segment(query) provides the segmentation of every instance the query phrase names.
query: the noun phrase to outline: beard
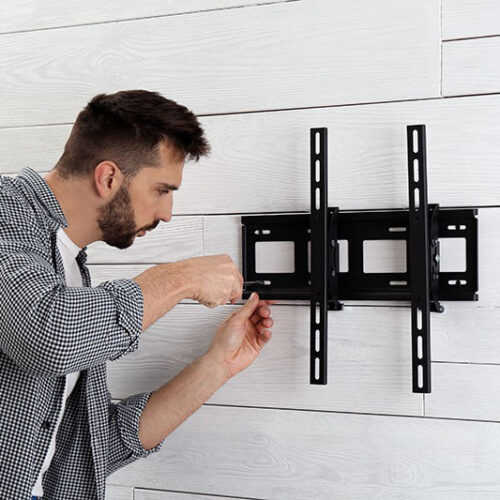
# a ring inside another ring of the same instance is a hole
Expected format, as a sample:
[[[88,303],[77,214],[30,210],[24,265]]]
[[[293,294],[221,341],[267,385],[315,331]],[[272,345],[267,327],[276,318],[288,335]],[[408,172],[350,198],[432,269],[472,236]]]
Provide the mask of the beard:
[[[129,248],[133,243],[137,232],[130,194],[128,188],[128,183],[124,182],[112,200],[107,204],[99,208],[97,222],[102,233],[102,241],[109,245],[121,249]]]

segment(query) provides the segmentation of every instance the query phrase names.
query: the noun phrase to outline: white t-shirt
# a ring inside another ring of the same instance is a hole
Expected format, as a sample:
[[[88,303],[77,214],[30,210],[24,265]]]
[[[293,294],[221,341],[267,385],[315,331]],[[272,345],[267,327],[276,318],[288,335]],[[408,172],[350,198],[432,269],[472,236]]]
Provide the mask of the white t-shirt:
[[[81,249],[72,241],[61,226],[58,231],[57,236],[57,243],[64,265],[67,286],[83,286],[81,274],[76,258]],[[48,468],[54,454],[56,445],[56,435],[65,409],[66,401],[73,390],[80,375],[80,371],[66,374],[65,389],[62,400],[62,406],[43,465],[32,492],[32,496],[43,496],[42,479],[42,475]]]

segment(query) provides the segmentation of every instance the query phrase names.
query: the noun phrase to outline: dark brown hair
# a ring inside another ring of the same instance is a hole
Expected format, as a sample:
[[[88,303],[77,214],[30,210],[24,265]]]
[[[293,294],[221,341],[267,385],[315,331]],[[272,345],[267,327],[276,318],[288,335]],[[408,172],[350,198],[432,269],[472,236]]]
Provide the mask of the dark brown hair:
[[[65,146],[64,151],[54,168],[62,178],[89,176],[101,161],[108,160],[116,162],[128,182],[145,166],[158,166],[159,158],[158,146],[162,140],[175,149],[180,159],[198,161],[200,157],[210,153],[210,147],[196,116],[185,107],[165,98],[157,92],[142,90],[127,90],[109,94],[99,94],[93,97],[77,117]]]

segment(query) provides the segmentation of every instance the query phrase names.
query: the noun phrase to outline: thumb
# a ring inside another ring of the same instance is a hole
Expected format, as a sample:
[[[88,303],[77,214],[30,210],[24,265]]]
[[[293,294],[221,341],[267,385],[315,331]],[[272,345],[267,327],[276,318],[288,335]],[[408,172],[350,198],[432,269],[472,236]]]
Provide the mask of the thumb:
[[[239,311],[244,315],[248,317],[252,315],[255,311],[259,302],[259,297],[257,293],[253,292],[248,299],[245,304],[241,307]]]

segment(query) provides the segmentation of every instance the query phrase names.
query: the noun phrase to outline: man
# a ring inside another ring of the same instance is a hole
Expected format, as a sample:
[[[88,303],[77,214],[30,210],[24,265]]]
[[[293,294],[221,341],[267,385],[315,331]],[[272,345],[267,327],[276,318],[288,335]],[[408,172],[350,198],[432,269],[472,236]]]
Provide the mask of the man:
[[[53,169],[43,177],[27,166],[14,178],[0,177],[0,499],[17,500],[43,496],[43,500],[104,499],[106,477],[122,466],[160,450],[165,438],[228,380],[252,363],[271,336],[272,321],[269,306],[277,301],[249,300],[220,325],[207,352],[165,385],[152,392],[140,393],[112,405],[106,383],[106,360],[114,360],[137,349],[139,335],[184,298],[193,299],[210,308],[241,299],[243,279],[229,255],[200,257],[154,266],[132,279],[116,279],[92,287],[86,263],[86,246],[98,240],[123,250],[161,221],[169,222],[172,215],[172,192],[180,187],[184,162],[208,154],[210,148],[194,113],[155,92],[137,90],[96,95],[78,115],[63,153]]]

